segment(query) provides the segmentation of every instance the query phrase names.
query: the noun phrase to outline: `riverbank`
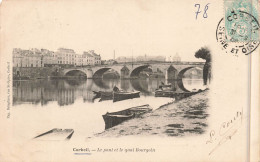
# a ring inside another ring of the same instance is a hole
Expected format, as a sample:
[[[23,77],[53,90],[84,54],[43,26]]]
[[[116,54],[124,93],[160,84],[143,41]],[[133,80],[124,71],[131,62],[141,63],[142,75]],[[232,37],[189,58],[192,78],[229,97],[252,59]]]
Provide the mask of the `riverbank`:
[[[141,117],[126,121],[118,125],[103,132],[99,133],[94,136],[99,137],[116,137],[133,135],[144,136],[150,135],[163,136],[177,136],[194,135],[203,134],[206,130],[208,125],[207,122],[209,102],[208,96],[210,92],[207,90],[197,94],[178,101],[168,105],[162,106],[158,109],[146,114]]]

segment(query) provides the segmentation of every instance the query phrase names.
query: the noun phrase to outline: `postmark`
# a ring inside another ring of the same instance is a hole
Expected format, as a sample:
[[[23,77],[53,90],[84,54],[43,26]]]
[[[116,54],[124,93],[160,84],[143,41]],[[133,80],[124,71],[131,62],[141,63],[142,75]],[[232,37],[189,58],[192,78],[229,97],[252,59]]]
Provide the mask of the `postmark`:
[[[252,1],[245,0],[229,1],[225,0],[224,2],[225,10],[225,17],[224,19],[225,23],[225,27],[226,41],[229,42],[242,42],[259,41],[259,30],[258,15],[257,8],[258,4],[256,0],[252,0]]]
[[[222,48],[226,53],[231,54],[235,56],[237,56],[243,54],[247,55],[252,53],[259,45],[259,41],[255,41],[241,42],[231,42],[227,41],[227,37],[225,33],[226,31],[225,23],[223,17],[219,22],[216,31],[216,36],[217,42],[219,42]]]

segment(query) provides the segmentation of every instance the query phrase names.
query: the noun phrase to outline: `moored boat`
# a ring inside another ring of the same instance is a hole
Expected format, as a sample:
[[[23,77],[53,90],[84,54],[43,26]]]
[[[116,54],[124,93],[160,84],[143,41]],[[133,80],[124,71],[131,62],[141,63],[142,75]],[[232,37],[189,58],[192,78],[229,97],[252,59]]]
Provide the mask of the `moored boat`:
[[[100,98],[101,96],[101,95],[100,91],[94,91],[92,92],[96,95],[93,97],[93,102],[96,98]]]
[[[61,129],[55,128],[51,130],[41,134],[35,137],[34,138],[34,139],[47,140],[70,140],[70,139],[74,133],[74,130],[72,129]]]
[[[112,91],[108,92],[105,92],[101,91],[101,95],[100,99],[101,97],[100,101],[107,100],[112,100],[113,98],[113,92]]]
[[[168,88],[172,86],[171,84],[163,84],[158,86],[160,87],[158,88]]]
[[[93,91],[93,93],[97,95],[94,96],[94,99],[99,98],[100,98],[99,102],[106,100],[112,100],[113,98],[113,92],[111,91]]]
[[[135,91],[137,92],[113,92],[113,102],[121,101],[124,100],[128,99],[139,98],[140,96],[140,91]]]
[[[145,104],[147,105],[143,105],[130,108],[121,111],[113,112],[110,113],[108,112],[102,116],[105,122],[105,129],[107,129],[117,125],[123,122],[124,121],[137,117],[138,117],[147,112],[152,111],[151,106],[150,108],[149,104]]]
[[[174,97],[175,96],[175,92],[171,90],[156,90],[155,93],[155,97]]]

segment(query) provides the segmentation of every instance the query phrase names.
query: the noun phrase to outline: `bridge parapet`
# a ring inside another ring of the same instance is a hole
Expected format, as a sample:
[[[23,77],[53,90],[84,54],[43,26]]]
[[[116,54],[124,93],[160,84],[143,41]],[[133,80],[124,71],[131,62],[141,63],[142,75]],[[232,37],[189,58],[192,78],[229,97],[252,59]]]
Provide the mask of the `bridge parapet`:
[[[204,62],[175,62],[159,61],[140,61],[138,62],[123,62],[115,64],[110,64],[112,65],[107,64],[99,65],[95,65],[89,66],[90,68],[95,67],[108,67],[115,66],[130,65],[135,65],[152,64],[150,65],[155,64],[163,64],[172,65],[170,64],[175,65],[203,65],[206,63]]]

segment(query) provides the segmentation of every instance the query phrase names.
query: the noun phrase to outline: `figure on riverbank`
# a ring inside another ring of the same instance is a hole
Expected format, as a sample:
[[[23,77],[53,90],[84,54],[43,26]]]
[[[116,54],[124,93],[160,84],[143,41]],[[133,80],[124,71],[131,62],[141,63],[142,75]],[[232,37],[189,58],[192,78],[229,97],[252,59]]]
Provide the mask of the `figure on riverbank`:
[[[206,60],[203,70],[203,79],[204,85],[207,85],[208,80],[210,83],[211,79],[211,63],[212,59],[211,58],[211,54],[210,50],[206,47],[202,47],[202,48],[198,50],[195,54],[196,59],[197,58],[201,58],[205,60]]]

